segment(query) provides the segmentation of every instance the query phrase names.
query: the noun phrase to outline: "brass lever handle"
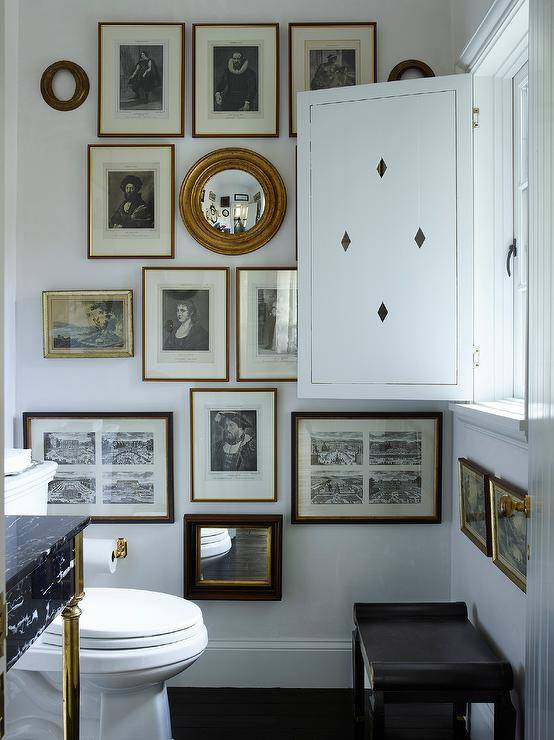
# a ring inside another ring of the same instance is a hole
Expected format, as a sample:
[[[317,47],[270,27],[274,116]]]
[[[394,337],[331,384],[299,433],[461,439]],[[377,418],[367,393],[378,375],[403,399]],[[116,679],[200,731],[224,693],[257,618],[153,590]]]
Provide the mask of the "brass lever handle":
[[[522,501],[517,501],[508,495],[503,495],[500,499],[500,515],[503,517],[511,517],[514,512],[519,512],[524,513],[526,517],[530,517],[530,498],[527,494]]]
[[[128,554],[128,546],[126,538],[117,538],[115,547],[112,553],[112,560],[126,558]]]

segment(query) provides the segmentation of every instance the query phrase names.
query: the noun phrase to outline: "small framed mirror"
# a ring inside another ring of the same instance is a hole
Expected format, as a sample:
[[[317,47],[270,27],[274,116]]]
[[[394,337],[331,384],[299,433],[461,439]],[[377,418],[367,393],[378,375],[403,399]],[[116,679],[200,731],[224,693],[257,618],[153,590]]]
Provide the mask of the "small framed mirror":
[[[226,148],[213,151],[196,162],[184,178],[179,195],[180,212],[185,225],[195,240],[208,249],[223,254],[243,254],[254,251],[265,245],[277,232],[283,220],[286,209],[286,190],[280,174],[268,160],[251,150],[238,148]]]
[[[246,515],[184,515],[185,529],[185,596],[197,599],[241,600],[281,600],[282,516]]]

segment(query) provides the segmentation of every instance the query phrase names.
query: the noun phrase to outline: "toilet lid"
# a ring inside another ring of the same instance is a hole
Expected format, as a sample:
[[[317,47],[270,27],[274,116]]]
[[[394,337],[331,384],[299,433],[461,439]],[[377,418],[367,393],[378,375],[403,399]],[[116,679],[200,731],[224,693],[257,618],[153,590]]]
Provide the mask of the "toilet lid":
[[[158,646],[186,639],[195,629],[203,624],[202,612],[196,604],[173,595],[143,590],[112,588],[87,588],[85,592],[85,598],[79,603],[82,613],[80,620],[80,634],[82,647],[106,649],[112,647]],[[61,645],[62,634],[62,621],[60,615],[46,629],[43,640],[48,644]]]

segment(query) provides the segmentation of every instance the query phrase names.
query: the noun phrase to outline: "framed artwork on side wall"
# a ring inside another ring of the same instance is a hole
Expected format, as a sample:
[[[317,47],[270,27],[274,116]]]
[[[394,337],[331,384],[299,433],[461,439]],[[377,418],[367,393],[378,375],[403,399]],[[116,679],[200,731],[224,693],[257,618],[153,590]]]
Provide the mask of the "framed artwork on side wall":
[[[184,136],[184,23],[131,23],[111,22],[98,24],[98,78],[99,82],[98,103],[98,136],[125,137],[137,136],[180,137]]]
[[[492,559],[496,566],[514,583],[523,591],[526,592],[527,556],[527,527],[528,505],[529,499],[525,491],[499,478],[491,477],[489,483],[490,506],[491,511],[492,549]]]
[[[171,412],[29,412],[23,414],[24,446],[31,449],[33,460],[46,460],[56,462],[58,466],[54,479],[48,484],[48,514],[63,515],[91,515],[93,522],[173,522],[173,417]]]
[[[489,473],[479,466],[464,458],[459,458],[459,483],[460,527],[462,532],[487,556],[492,556],[490,521]]]
[[[142,273],[143,301],[143,381],[183,381],[202,380],[227,381],[229,376],[229,323],[228,314],[229,268],[144,267]]]
[[[439,523],[441,515],[442,414],[438,412],[418,413],[384,413],[356,412],[344,413],[294,412],[292,416],[292,523]]]
[[[289,136],[296,136],[296,94],[299,92],[371,83],[376,81],[376,22],[359,23],[289,23]]]
[[[107,358],[130,357],[134,355],[133,334],[133,290],[100,290],[98,291],[43,291],[43,338],[45,358]]]
[[[279,25],[275,23],[255,23],[251,24],[193,24],[193,137],[223,136],[228,137],[276,137],[279,133]]]
[[[111,258],[174,258],[174,145],[157,145],[127,144],[123,145],[88,145],[88,259]]]
[[[246,502],[275,502],[277,495],[277,435],[276,388],[234,388],[200,389],[192,388],[190,394],[191,497],[191,501]]]

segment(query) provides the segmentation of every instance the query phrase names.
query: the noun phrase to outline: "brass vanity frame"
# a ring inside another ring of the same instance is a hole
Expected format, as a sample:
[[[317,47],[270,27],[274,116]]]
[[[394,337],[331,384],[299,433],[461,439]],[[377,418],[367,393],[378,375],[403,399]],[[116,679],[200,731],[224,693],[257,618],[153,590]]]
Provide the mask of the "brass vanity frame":
[[[74,537],[74,595],[62,611],[62,668],[64,740],[79,740],[80,696],[79,638],[79,618],[82,613],[78,603],[84,598],[83,559],[83,533],[81,532]]]

